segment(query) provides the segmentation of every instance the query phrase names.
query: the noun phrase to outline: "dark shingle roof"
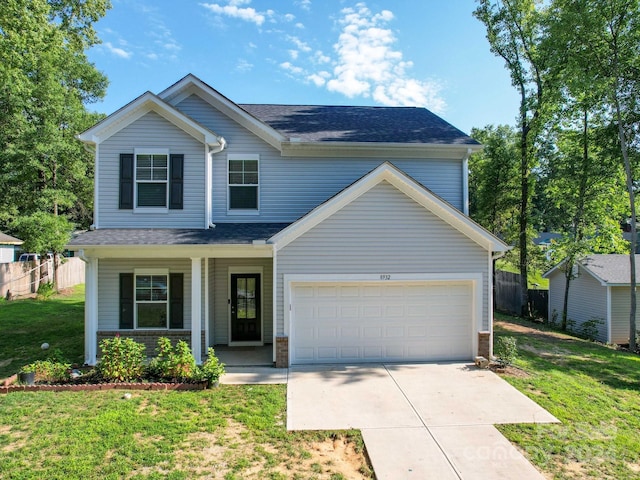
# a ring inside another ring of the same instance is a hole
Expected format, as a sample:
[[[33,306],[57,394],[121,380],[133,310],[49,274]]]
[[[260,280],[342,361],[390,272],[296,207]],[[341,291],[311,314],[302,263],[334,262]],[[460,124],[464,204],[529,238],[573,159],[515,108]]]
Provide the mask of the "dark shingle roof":
[[[593,274],[607,284],[630,285],[630,262],[629,255],[623,254],[594,254],[586,257],[579,262]],[[636,276],[640,279],[640,255],[636,255]]]
[[[424,108],[412,107],[333,106],[276,105],[266,104],[241,104],[240,107],[287,138],[295,138],[305,142],[365,142],[479,145],[479,143],[441,118]]]
[[[266,240],[289,225],[288,223],[218,223],[215,228],[207,229],[115,229],[109,228],[85,232],[73,238],[69,243],[69,247],[80,246],[116,246],[139,245],[200,245],[251,244],[253,240]]]

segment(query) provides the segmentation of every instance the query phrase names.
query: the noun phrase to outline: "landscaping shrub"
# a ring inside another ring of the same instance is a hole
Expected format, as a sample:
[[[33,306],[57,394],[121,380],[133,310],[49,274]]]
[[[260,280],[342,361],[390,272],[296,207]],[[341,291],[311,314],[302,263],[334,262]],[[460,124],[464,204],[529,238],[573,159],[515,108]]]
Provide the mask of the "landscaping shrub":
[[[164,337],[159,337],[157,349],[156,347],[157,356],[151,360],[149,367],[149,371],[151,375],[163,379],[183,381],[194,380],[198,378],[199,374],[197,366],[191,350],[187,342],[179,340],[174,348],[168,338]]]
[[[225,374],[225,364],[220,362],[215,353],[214,349],[210,346],[207,351],[207,360],[202,364],[201,369],[202,380],[207,380],[210,386],[218,382],[220,377]]]
[[[494,352],[498,364],[502,367],[506,367],[513,364],[517,357],[517,343],[515,338],[510,336],[503,336],[497,338],[494,348]]]
[[[125,382],[140,379],[145,372],[145,346],[137,342],[130,338],[122,338],[118,335],[111,339],[105,339],[100,342],[100,347],[102,351],[102,357],[96,368],[104,380],[115,382]]]

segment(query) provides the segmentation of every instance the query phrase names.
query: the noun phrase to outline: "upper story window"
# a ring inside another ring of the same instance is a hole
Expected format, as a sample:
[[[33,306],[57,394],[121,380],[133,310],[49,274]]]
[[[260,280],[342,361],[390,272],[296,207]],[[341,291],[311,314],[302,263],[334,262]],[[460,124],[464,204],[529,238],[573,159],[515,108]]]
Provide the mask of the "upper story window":
[[[259,209],[259,155],[255,154],[249,155],[228,154],[228,210],[235,214],[257,214]]]
[[[135,149],[134,153],[120,153],[119,208],[143,212],[166,212],[172,209],[183,209],[183,199],[184,155],[171,153],[166,149]]]
[[[153,153],[143,152],[136,150],[135,159],[136,205],[137,208],[153,207],[160,207],[167,208],[168,204],[168,152],[164,151]]]

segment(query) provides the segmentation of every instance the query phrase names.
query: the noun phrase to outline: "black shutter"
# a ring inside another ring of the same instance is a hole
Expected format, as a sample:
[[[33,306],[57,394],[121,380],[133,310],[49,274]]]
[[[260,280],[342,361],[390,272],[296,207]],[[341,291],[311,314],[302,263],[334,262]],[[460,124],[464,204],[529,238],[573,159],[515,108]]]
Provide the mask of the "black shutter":
[[[184,277],[183,273],[172,273],[169,275],[170,279],[170,319],[169,328],[174,329],[180,329],[184,328]]]
[[[183,180],[184,174],[183,170],[184,164],[184,155],[180,154],[170,154],[170,179],[169,209],[183,209]]]
[[[120,273],[120,314],[119,329],[133,329],[134,309],[134,294],[133,273]]]
[[[120,176],[119,199],[119,209],[133,209],[134,195],[134,154],[120,154]]]

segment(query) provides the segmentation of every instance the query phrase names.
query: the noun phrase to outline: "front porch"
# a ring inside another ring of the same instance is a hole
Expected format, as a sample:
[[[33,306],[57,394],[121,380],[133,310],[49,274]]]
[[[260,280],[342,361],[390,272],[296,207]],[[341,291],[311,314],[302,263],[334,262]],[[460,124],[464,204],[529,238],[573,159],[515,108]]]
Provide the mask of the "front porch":
[[[236,347],[225,345],[221,345],[215,346],[215,353],[219,360],[228,367],[258,367],[273,366],[273,346],[270,344],[261,346],[252,346]]]

